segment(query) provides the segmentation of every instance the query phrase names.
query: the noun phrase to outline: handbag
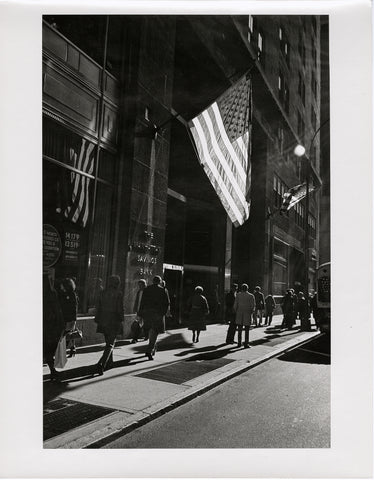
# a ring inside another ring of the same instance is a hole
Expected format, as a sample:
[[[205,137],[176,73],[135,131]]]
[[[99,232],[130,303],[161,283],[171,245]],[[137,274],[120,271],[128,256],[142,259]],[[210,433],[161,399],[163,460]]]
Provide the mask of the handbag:
[[[81,339],[83,338],[83,334],[81,330],[77,328],[74,329],[68,332],[66,336],[68,340]]]
[[[57,346],[55,354],[54,367],[57,368],[64,368],[67,362],[66,351],[66,337],[64,334],[60,339]]]

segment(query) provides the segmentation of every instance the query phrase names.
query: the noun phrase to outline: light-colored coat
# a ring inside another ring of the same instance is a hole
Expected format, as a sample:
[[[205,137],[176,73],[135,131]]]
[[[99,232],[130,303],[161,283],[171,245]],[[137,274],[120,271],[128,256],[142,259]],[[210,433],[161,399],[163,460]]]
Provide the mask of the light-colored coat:
[[[237,325],[250,326],[251,322],[252,315],[255,307],[255,300],[254,295],[246,291],[247,292],[240,291],[242,292],[237,293],[234,304],[234,309],[236,313],[235,321]]]

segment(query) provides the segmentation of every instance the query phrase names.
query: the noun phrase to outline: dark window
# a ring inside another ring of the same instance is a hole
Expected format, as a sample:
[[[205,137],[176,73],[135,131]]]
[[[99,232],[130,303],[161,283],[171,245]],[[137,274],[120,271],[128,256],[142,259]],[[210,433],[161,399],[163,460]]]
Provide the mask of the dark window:
[[[280,50],[288,66],[290,65],[290,44],[288,40],[287,36],[283,28],[281,26],[279,29],[279,34]]]
[[[300,203],[302,202],[298,202],[294,207],[295,215],[295,223],[302,228],[304,228],[305,222],[305,208],[303,204]]]
[[[309,234],[311,237],[315,239],[316,237],[316,221],[315,217],[311,214],[309,214],[308,223]]]

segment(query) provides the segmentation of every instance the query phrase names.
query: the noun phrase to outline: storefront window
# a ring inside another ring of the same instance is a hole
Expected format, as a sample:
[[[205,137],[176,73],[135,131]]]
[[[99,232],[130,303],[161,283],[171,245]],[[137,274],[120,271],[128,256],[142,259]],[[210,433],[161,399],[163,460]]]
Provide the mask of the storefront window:
[[[103,179],[96,178],[96,156],[97,146],[86,139],[46,119],[44,123],[43,146],[44,159],[43,167],[43,266],[55,280],[56,287],[65,276],[75,279],[79,301],[79,313],[87,313],[94,306],[97,299],[93,291],[93,286],[101,282],[104,287],[110,267],[110,243],[113,214],[113,208],[115,156],[104,151],[100,151],[99,174]]]

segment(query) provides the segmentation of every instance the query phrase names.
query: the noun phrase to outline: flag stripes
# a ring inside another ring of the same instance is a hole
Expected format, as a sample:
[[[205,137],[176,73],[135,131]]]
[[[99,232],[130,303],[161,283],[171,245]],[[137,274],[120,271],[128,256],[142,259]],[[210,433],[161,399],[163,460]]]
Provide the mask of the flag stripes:
[[[210,182],[214,188],[229,217],[235,226],[242,225],[248,217],[250,204],[247,195],[249,191],[251,170],[249,159],[250,131],[249,113],[250,107],[250,83],[248,78],[244,77],[239,82],[228,90],[216,101],[189,123],[192,136],[195,143],[200,161]]]
[[[76,172],[71,172],[70,177],[70,182],[72,186],[72,191],[70,205],[67,206],[64,211],[64,216],[69,220],[75,223],[81,223],[85,227],[90,213],[89,190],[91,180],[90,178]],[[93,156],[94,145],[83,138],[81,144],[78,154],[74,148],[70,148],[70,159],[73,167],[86,173],[92,175],[94,168],[94,154]]]
[[[290,190],[283,194],[283,201],[280,210],[281,212],[285,212],[290,209],[300,201],[306,197],[307,188],[306,186],[306,182],[303,183],[291,188]],[[309,193],[313,192],[317,188],[313,184],[309,184]]]

